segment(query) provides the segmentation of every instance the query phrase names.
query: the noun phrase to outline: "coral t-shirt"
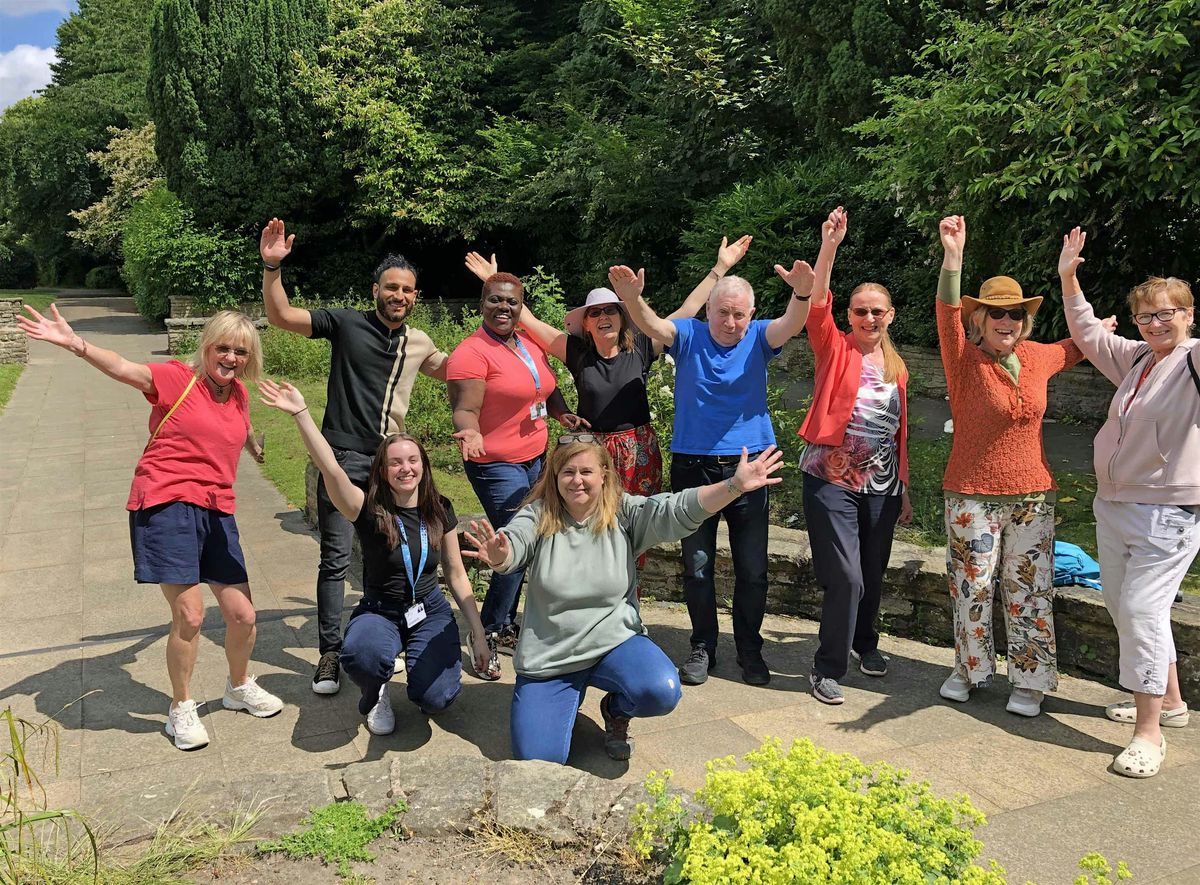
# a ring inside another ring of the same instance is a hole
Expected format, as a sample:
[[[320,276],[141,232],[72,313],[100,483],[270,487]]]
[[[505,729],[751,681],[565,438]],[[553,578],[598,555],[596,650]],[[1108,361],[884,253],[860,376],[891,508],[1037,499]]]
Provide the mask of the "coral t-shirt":
[[[543,349],[530,337],[519,333],[519,339],[524,345],[538,372],[538,386],[534,382],[531,371],[517,352],[489,334],[482,327],[461,342],[448,360],[447,380],[482,380],[487,383],[478,421],[486,455],[472,460],[482,463],[504,462],[521,464],[545,453],[548,437],[545,417],[532,418],[530,408],[537,402],[544,403],[556,386],[556,377]]]
[[[241,382],[235,380],[229,399],[223,403],[216,402],[207,384],[200,379],[190,390],[154,440],[143,453],[136,467],[126,509],[132,511],[172,502],[182,501],[229,514],[235,513],[234,485],[238,461],[249,431],[248,391]],[[150,364],[155,390],[145,395],[152,407],[147,431],[152,434],[183,392],[194,373],[193,368],[178,361]]]

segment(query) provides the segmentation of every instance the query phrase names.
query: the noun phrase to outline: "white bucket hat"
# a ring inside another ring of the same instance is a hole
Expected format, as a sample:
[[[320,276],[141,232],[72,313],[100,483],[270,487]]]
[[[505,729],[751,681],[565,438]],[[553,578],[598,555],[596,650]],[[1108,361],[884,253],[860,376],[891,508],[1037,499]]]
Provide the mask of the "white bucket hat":
[[[583,335],[583,323],[587,310],[594,306],[613,303],[617,305],[626,315],[626,321],[630,322],[627,310],[617,295],[610,289],[601,287],[591,290],[586,297],[585,304],[568,312],[565,316],[565,329],[568,334],[577,335]]]

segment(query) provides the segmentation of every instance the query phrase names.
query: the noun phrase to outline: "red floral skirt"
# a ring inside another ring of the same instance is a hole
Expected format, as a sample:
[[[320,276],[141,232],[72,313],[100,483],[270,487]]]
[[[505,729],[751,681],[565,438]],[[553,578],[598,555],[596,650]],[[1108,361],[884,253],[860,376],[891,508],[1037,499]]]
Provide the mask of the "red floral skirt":
[[[615,470],[626,492],[642,496],[649,496],[662,492],[663,466],[661,452],[652,425],[646,424],[629,430],[598,434],[604,446],[613,458]],[[638,557],[637,566],[639,573],[644,566],[646,557],[644,553]],[[639,583],[637,594],[640,600],[642,590]]]

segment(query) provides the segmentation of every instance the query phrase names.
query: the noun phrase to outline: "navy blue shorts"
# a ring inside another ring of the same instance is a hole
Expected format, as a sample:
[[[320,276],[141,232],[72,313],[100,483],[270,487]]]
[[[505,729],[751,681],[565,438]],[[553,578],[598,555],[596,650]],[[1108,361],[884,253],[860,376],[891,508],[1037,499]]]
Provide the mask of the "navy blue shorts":
[[[129,522],[135,581],[142,583],[192,585],[200,583],[227,585],[246,583],[248,578],[234,515],[180,501],[129,512]]]

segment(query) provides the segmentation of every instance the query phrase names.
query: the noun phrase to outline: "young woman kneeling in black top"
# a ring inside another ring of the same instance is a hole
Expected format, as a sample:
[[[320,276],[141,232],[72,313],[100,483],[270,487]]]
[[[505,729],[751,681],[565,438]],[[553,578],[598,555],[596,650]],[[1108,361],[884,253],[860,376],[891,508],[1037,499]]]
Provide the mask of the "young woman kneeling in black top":
[[[396,656],[402,649],[405,653],[408,697],[427,715],[449,707],[461,690],[461,662],[459,636],[453,613],[438,585],[437,565],[440,558],[448,587],[468,624],[476,669],[485,668],[490,657],[484,631],[461,556],[452,505],[436,491],[426,452],[417,440],[406,434],[391,434],[382,441],[372,463],[366,494],[350,481],[309,413],[302,394],[288,383],[258,382],[264,403],[295,416],[305,446],[322,475],[332,503],[354,526],[362,548],[364,564],[364,593],[347,627],[341,655],[341,667],[360,688],[359,711],[365,715],[369,732],[388,735],[396,727],[388,693]]]

